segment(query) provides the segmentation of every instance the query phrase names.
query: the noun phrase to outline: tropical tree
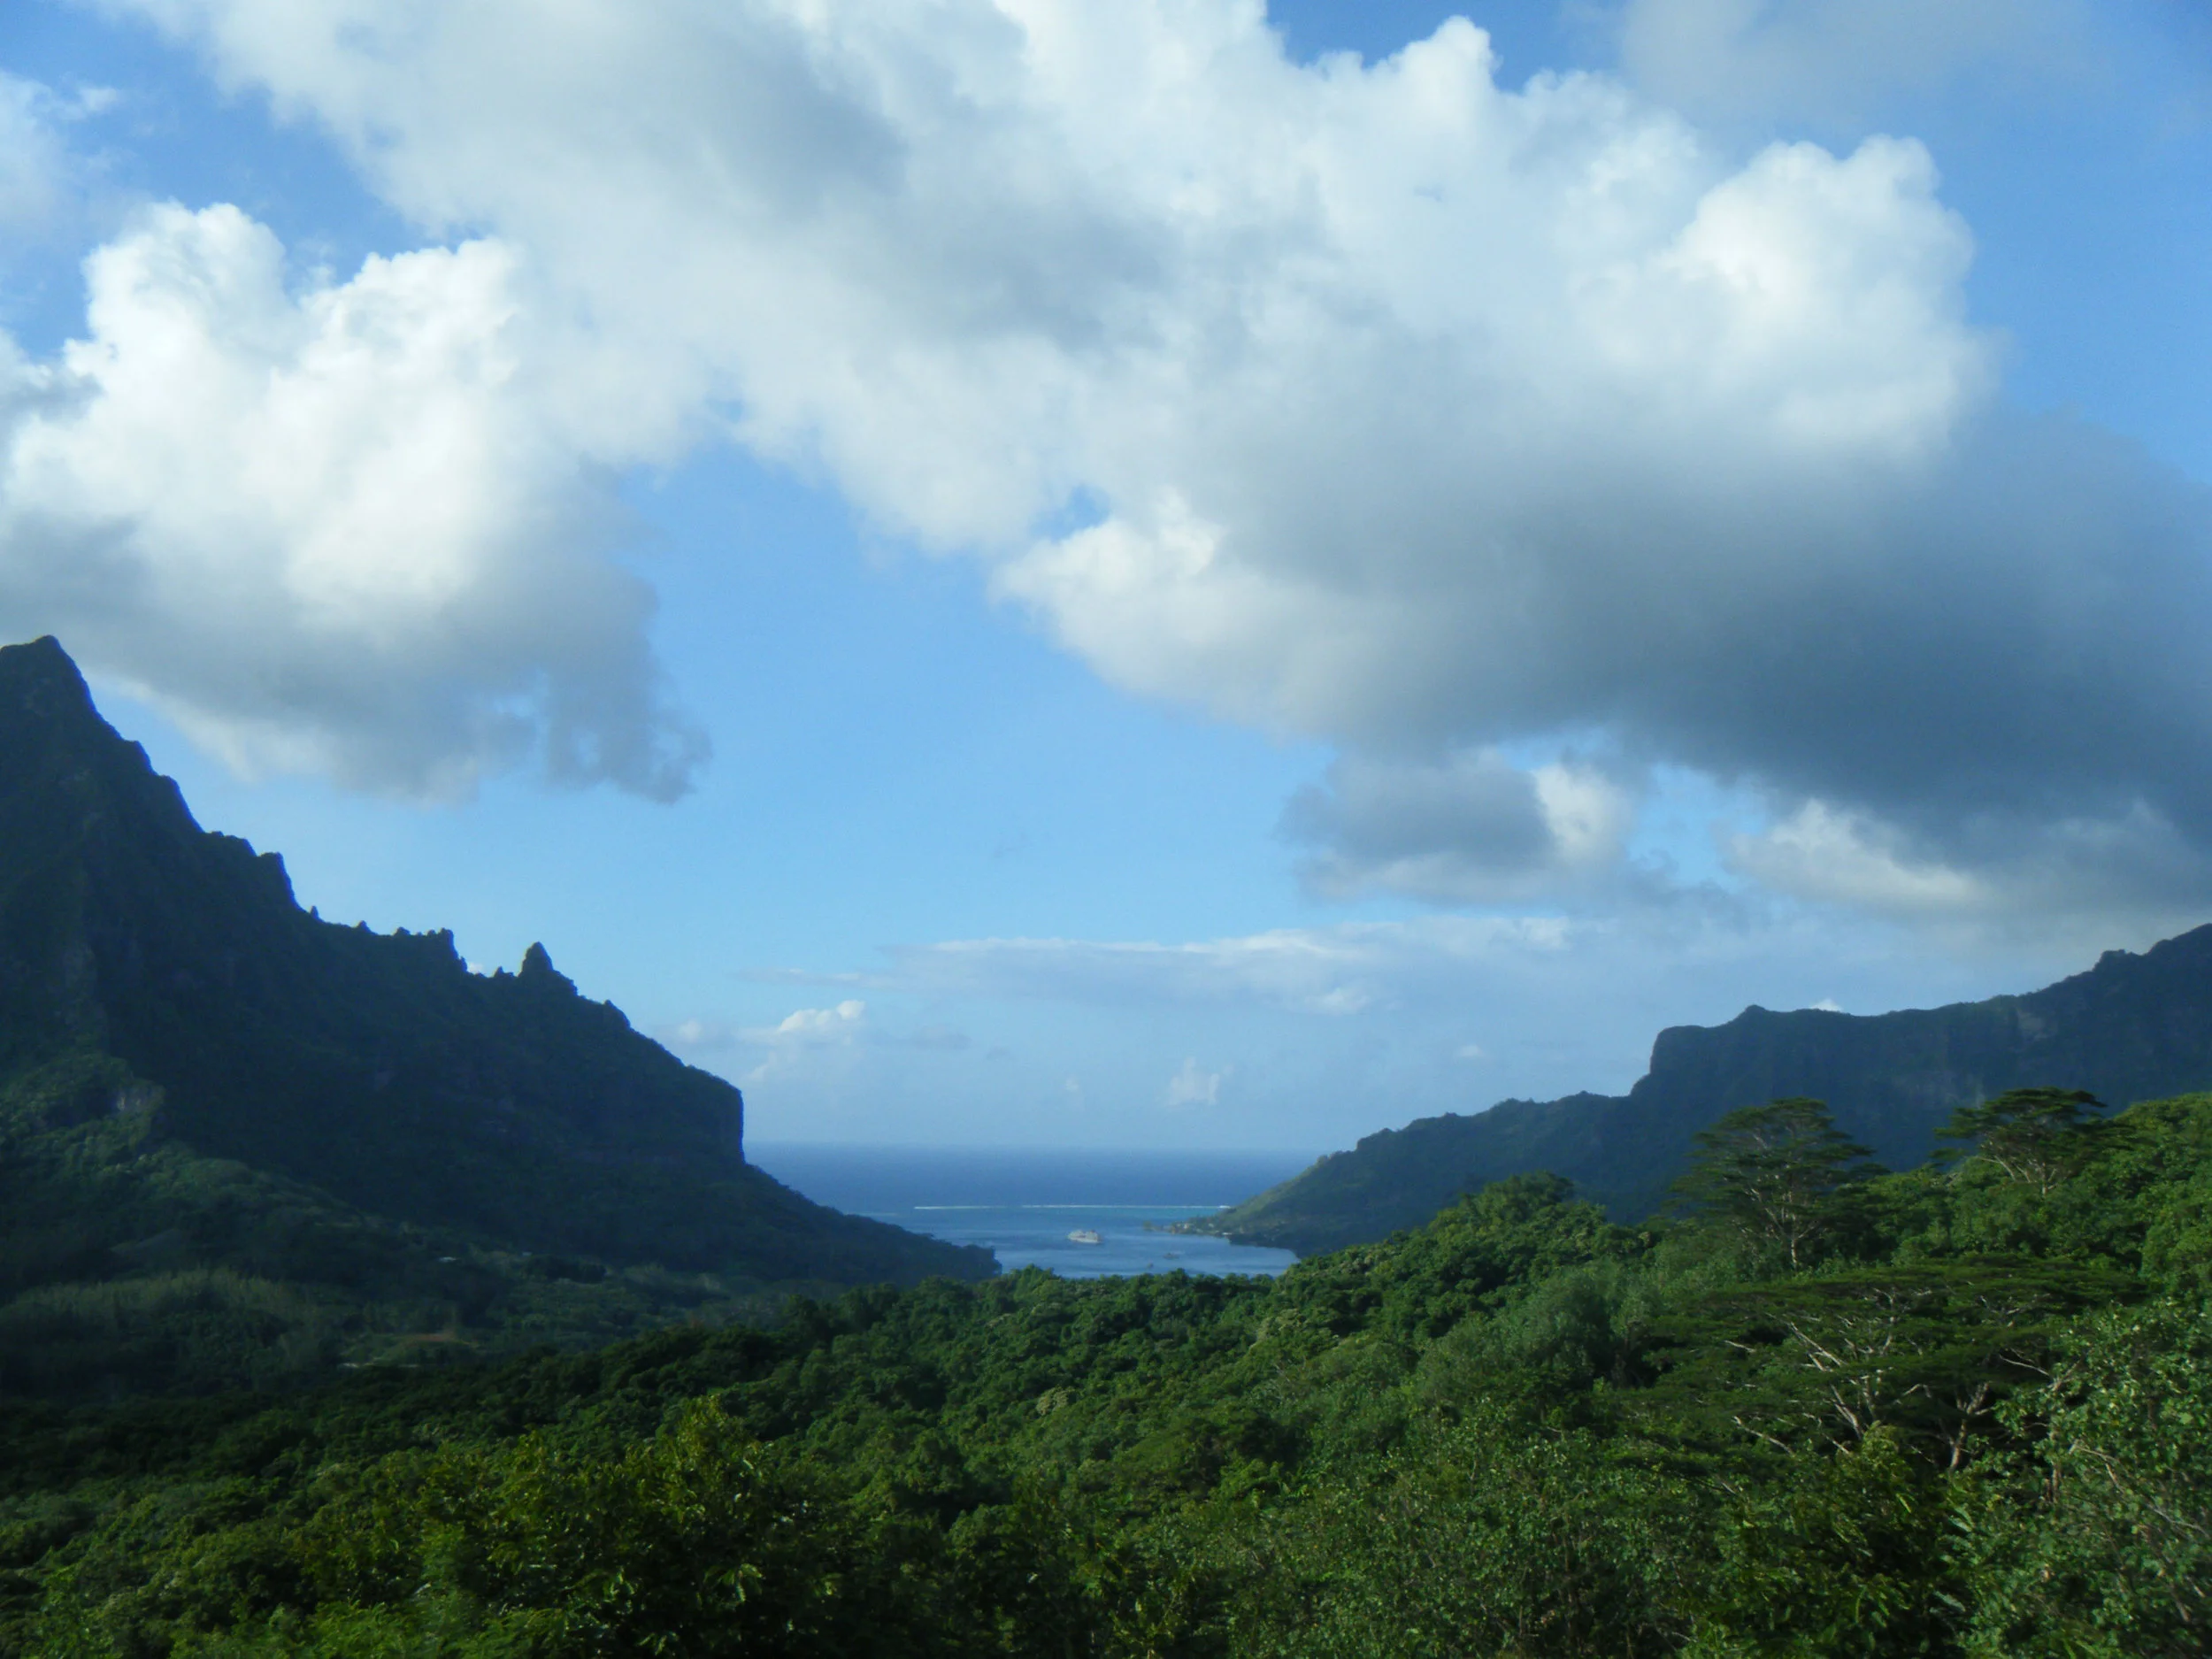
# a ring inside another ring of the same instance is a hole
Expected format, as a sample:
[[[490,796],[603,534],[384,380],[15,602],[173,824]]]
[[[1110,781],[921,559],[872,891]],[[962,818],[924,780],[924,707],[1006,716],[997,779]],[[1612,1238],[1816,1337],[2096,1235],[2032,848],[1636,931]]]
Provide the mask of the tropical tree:
[[[1853,1141],[1837,1127],[1824,1102],[1806,1097],[1789,1097],[1737,1110],[1693,1138],[1695,1150],[1691,1168],[1672,1184],[1675,1194],[1696,1211],[1738,1229],[1755,1247],[1778,1251],[1793,1270],[1808,1264],[1818,1243],[1841,1219],[1835,1196],[1847,1185],[1882,1172],[1868,1148]]]
[[[2078,1169],[2088,1154],[2091,1133],[2103,1122],[2104,1104],[2086,1091],[2039,1087],[2011,1090],[1978,1104],[1959,1108],[1939,1133],[1940,1138],[1962,1143],[1938,1155],[1947,1161],[1982,1159],[2003,1171],[2007,1178],[2032,1187],[2046,1195]]]
[[[1974,1652],[2035,1659],[2193,1659],[2212,1650],[2212,1315],[2195,1296],[2109,1308],[2075,1327],[2042,1389],[2011,1401],[2001,1414],[2033,1452],[2012,1470],[1996,1464],[1977,1509],[1963,1516],[1962,1551],[1978,1565]]]

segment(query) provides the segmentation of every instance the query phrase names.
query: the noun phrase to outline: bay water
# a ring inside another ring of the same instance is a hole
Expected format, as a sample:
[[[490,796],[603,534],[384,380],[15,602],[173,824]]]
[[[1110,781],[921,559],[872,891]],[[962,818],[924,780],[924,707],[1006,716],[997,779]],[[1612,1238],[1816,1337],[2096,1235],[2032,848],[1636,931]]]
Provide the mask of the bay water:
[[[1290,1178],[1312,1162],[1312,1155],[1293,1152],[1120,1150],[828,1145],[786,1142],[748,1145],[748,1160],[810,1200],[952,1242],[987,1246],[1006,1271],[1033,1264],[1073,1279],[1179,1271],[1205,1274],[1277,1274],[1297,1259],[1290,1251],[1228,1244],[1222,1239],[1161,1231],[1171,1223],[1218,1211]],[[1077,1233],[1095,1233],[1097,1244],[1072,1239]]]

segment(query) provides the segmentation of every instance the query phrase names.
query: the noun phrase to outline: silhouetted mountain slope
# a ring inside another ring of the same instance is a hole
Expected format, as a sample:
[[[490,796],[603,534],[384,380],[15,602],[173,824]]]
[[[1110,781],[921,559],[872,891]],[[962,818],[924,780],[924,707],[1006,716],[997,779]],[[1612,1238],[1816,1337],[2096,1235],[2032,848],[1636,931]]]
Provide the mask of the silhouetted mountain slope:
[[[1720,1027],[1670,1027],[1655,1041],[1649,1071],[1624,1098],[1580,1094],[1548,1102],[1508,1100],[1477,1116],[1442,1115],[1363,1138],[1352,1150],[1328,1156],[1293,1179],[1196,1225],[1241,1241],[1314,1253],[1379,1239],[1425,1222],[1458,1194],[1512,1174],[1540,1170],[1565,1175],[1622,1220],[1640,1219],[1658,1205],[1695,1132],[1736,1107],[1794,1094],[1826,1100],[1841,1126],[1893,1169],[1921,1163],[1933,1148],[1935,1133],[1954,1109],[2017,1087],[2085,1087],[2113,1106],[2212,1087],[2212,925],[2158,944],[2146,953],[2108,952],[2093,969],[2029,995],[1868,1017],[1809,1010],[1779,1013],[1754,1006]]]
[[[610,1262],[737,1273],[757,1280],[856,1283],[992,1272],[989,1256],[813,1205],[743,1162],[740,1092],[640,1036],[611,1004],[587,1001],[534,945],[516,973],[472,974],[445,933],[383,935],[323,922],[296,904],[280,858],[196,826],[176,787],[102,720],[69,657],[50,639],[0,650],[0,1090],[18,1136],[61,1133],[95,1119],[144,1114],[159,1138],[306,1183],[362,1211],[536,1251],[584,1251]]]

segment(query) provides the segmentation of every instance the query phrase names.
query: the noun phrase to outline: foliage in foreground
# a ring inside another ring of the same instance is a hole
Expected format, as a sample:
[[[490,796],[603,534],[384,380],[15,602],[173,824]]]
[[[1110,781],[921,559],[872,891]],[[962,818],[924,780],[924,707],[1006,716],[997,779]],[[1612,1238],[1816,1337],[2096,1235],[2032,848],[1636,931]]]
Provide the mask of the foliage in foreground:
[[[1039,1272],[796,1305],[775,1330],[672,1331],[583,1355],[373,1375],[314,1393],[12,1413],[0,1434],[0,1651],[45,1655],[755,1654],[1149,1655],[2177,1655],[2205,1652],[2212,1576],[2212,1096],[2189,1096],[2118,1116],[2019,1100],[1960,1125],[1969,1151],[1948,1166],[1870,1179],[1843,1159],[1793,1191],[1788,1226],[1729,1183],[1722,1133],[1678,1223],[1623,1230],[1543,1176],[1494,1185],[1410,1234],[1302,1263],[1278,1281],[1147,1278],[1071,1284]],[[1821,1125],[1793,1102],[1793,1134],[1818,1150]]]

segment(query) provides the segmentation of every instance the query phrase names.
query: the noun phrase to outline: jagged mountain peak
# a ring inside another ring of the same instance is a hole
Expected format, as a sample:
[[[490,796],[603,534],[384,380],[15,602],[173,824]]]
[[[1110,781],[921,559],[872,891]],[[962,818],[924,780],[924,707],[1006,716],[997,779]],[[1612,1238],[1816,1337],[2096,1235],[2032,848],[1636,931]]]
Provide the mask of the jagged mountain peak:
[[[199,830],[175,782],[157,772],[142,746],[121,737],[99,714],[84,678],[57,639],[50,635],[25,643],[0,647],[0,789],[12,798],[42,787],[81,798],[96,789],[121,789],[133,804],[149,814],[147,825],[175,834]]]
[[[988,1260],[809,1205],[744,1164],[741,1092],[639,1035],[615,1007],[584,998],[540,942],[514,973],[472,974],[446,931],[384,934],[327,922],[298,907],[280,858],[197,826],[176,787],[100,716],[81,674],[58,641],[0,647],[0,1087],[54,1067],[130,1077],[160,1091],[162,1128],[200,1150],[308,1181],[375,1213],[624,1260],[710,1269],[745,1257],[758,1278],[866,1279],[988,1271]]]
[[[0,648],[0,899],[12,883],[30,877],[49,884],[67,877],[69,860],[93,860],[104,895],[138,886],[174,884],[181,860],[198,880],[235,885],[237,901],[261,909],[293,909],[292,888],[280,856],[258,853],[239,838],[202,830],[175,782],[155,770],[142,746],[119,734],[98,712],[82,674],[58,641],[48,635],[30,642]]]
[[[529,986],[578,995],[577,988],[572,981],[555,967],[549,951],[541,942],[534,942],[526,949],[517,978]]]
[[[74,713],[96,717],[88,687],[75,664],[54,635],[43,635],[29,641],[0,647],[0,721],[12,722],[19,716],[30,720],[49,720]]]

